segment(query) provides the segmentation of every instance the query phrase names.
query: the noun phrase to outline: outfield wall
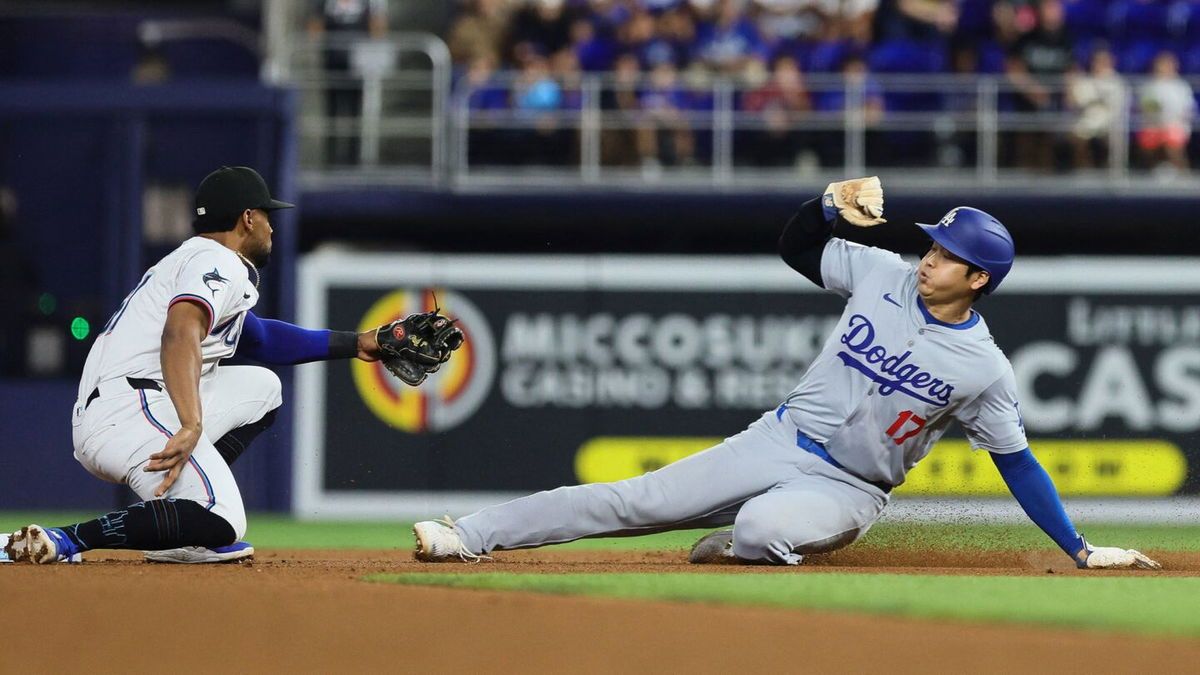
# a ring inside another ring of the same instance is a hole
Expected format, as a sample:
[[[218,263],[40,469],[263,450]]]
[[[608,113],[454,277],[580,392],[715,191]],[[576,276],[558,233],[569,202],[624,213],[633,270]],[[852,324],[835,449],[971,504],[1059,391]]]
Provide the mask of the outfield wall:
[[[415,256],[322,251],[301,262],[299,310],[301,324],[370,327],[438,303],[461,322],[468,345],[420,389],[404,388],[377,364],[314,364],[300,369],[297,396],[294,509],[302,517],[424,516],[456,513],[556,485],[630,477],[678,459],[737,431],[783,398],[818,351],[843,308],[840,298],[815,287],[773,257],[543,256]],[[1033,446],[1067,497],[1154,498],[1200,494],[1200,429],[1200,271],[1191,259],[1088,259],[1022,259],[999,293],[978,305],[1017,373],[1023,418]],[[907,497],[1004,495],[1004,488],[984,453],[974,453],[952,432],[896,493]]]

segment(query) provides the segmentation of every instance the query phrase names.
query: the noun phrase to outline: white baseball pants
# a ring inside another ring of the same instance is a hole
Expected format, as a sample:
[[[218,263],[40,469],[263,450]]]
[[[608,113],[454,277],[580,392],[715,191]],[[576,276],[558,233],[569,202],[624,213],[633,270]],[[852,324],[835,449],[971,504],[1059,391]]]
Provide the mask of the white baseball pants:
[[[882,513],[890,495],[796,446],[796,427],[769,411],[744,431],[707,450],[638,477],[622,481],[556,488],[484,509],[458,520],[455,526],[466,547],[476,553],[560,543],[587,537],[636,535],[668,530],[734,525],[734,554],[743,559],[781,564],[798,564],[805,553],[825,552],[848,545],[863,535]]]
[[[107,481],[128,485],[143,500],[155,499],[154,493],[164,478],[165,472],[148,473],[143,470],[151,455],[160,451],[180,425],[175,409],[165,391],[132,389],[123,378],[100,383],[100,396],[87,405],[77,400],[72,417],[75,457],[90,473]],[[201,380],[200,389],[203,420],[203,434],[183,472],[164,497],[196,501],[227,521],[239,539],[244,536],[247,524],[240,492],[230,469],[210,439],[219,439],[231,430],[257,421],[283,403],[279,377],[266,368],[247,366],[218,366],[210,377]]]

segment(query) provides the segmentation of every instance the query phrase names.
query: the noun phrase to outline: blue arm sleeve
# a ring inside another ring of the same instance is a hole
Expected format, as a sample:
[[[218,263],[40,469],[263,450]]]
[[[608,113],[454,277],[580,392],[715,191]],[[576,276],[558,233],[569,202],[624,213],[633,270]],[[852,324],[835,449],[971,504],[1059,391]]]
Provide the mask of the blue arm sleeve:
[[[1085,546],[1065,511],[1054,484],[1030,449],[1026,448],[1020,452],[1004,454],[990,453],[993,461],[1011,492],[1031,520],[1071,557]]]
[[[331,330],[309,330],[282,321],[259,318],[248,311],[243,327],[236,354],[259,362],[274,365],[293,365],[339,357],[331,354]]]

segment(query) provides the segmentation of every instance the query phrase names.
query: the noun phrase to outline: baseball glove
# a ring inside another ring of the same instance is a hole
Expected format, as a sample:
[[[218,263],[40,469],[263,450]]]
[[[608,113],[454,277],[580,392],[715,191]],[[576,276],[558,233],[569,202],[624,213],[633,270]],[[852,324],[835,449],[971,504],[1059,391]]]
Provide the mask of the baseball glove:
[[[823,204],[827,209],[834,210],[845,220],[853,225],[861,227],[870,227],[887,222],[883,217],[884,198],[881,183],[877,176],[870,177],[848,180],[829,184],[823,196]]]
[[[461,330],[455,325],[456,321],[439,314],[438,309],[429,312],[414,314],[376,329],[376,337],[379,345],[381,361],[391,373],[410,386],[416,386],[422,383],[430,373],[436,372],[464,342],[464,336]]]

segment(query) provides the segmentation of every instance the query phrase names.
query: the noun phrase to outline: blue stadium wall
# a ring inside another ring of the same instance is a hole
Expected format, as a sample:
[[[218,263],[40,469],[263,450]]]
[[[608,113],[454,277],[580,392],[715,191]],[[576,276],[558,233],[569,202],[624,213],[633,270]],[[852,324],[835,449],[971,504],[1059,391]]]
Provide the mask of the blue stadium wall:
[[[145,88],[116,83],[12,83],[0,84],[0,181],[16,198],[17,210],[8,235],[39,289],[61,300],[63,317],[76,313],[99,326],[141,274],[170,247],[143,245],[143,190],[150,184],[177,186],[189,191],[215,166],[242,164],[256,166],[283,199],[294,198],[294,95],[249,81],[201,82]],[[69,413],[76,396],[76,379],[91,340],[67,341],[66,358],[70,377],[0,381],[0,508],[103,508],[129,500],[124,490],[89,477],[72,459]],[[281,414],[280,422],[236,468],[248,507],[257,509],[287,508],[290,470],[290,407]],[[276,219],[274,263],[264,283],[260,305],[265,315],[290,318],[294,311],[294,262],[298,232],[294,213],[282,212]],[[286,386],[290,388],[291,373],[280,372]]]

